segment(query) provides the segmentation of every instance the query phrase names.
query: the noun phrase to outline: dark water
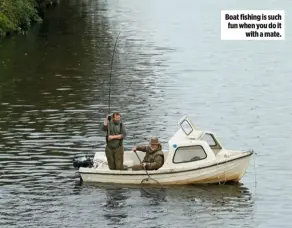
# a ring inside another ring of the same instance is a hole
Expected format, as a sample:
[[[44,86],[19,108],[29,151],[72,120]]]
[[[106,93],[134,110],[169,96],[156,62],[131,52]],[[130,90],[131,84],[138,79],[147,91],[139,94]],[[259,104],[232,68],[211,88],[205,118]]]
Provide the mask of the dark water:
[[[228,0],[223,2],[193,1],[118,1],[62,0],[59,6],[47,14],[43,24],[35,27],[26,37],[15,37],[0,42],[0,227],[231,227],[290,227],[290,215],[292,211],[291,180],[291,156],[290,149],[292,125],[291,31],[288,24],[292,22],[290,1],[245,1],[241,3]],[[100,127],[107,110],[110,61],[116,36],[123,27],[116,50],[112,79],[111,109],[120,111],[128,131],[128,137],[125,143],[126,150],[139,143],[146,143],[151,134],[159,136],[165,148],[169,138],[175,132],[177,122],[186,112],[198,127],[214,131],[226,148],[243,150],[253,148],[257,154],[240,184],[234,185],[179,187],[150,191],[156,195],[148,195],[139,188],[103,185],[80,185],[72,167],[72,159],[75,155],[90,154],[104,149],[104,137]],[[286,9],[286,41],[220,41],[220,9]]]

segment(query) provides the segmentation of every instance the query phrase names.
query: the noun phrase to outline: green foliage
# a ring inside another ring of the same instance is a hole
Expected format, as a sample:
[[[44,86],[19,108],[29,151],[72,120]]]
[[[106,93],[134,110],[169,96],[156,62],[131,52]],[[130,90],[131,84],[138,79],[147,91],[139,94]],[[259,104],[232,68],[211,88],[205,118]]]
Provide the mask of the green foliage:
[[[37,4],[36,0],[1,0],[0,7],[0,36],[4,36],[8,33],[11,32],[20,31],[24,31],[28,29],[31,25],[32,22],[35,22],[40,20],[37,10]]]
[[[3,36],[4,36],[10,31],[16,30],[15,29],[14,25],[1,11],[0,14],[0,37]]]

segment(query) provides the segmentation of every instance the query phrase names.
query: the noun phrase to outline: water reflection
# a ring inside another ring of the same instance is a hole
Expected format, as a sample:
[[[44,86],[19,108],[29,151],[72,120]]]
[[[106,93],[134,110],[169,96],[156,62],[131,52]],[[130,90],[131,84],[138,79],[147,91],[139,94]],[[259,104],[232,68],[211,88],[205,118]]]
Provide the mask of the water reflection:
[[[163,202],[167,202],[167,198],[166,200],[167,194],[167,190],[166,188],[161,186],[162,187],[156,187],[150,188],[152,187],[141,186],[140,188],[141,198],[149,201],[149,205],[153,206],[157,206],[159,205]]]
[[[252,194],[248,188],[241,184],[211,185],[183,186],[169,186],[161,188],[148,186],[144,191],[140,186],[111,185],[105,184],[87,184],[83,186],[94,191],[102,192],[105,196],[105,202],[101,204],[102,208],[102,215],[109,225],[127,226],[129,223],[139,225],[153,224],[157,227],[161,226],[164,227],[176,227],[183,223],[187,227],[191,224],[197,223],[216,226],[222,224],[227,218],[233,220],[229,223],[235,225],[239,223],[246,224],[253,220],[254,204]]]
[[[168,195],[175,199],[176,198],[185,198],[191,201],[196,202],[212,202],[215,206],[219,201],[221,206],[223,205],[227,205],[233,200],[246,202],[246,206],[251,206],[253,203],[252,195],[248,188],[244,186],[244,185],[240,183],[235,184],[213,185],[214,184],[206,185],[200,185],[188,186],[168,188]],[[177,190],[181,191],[179,195],[177,195]]]
[[[108,220],[108,225],[124,225],[124,224],[129,221],[127,220],[128,214],[126,207],[126,202],[129,197],[129,189],[125,188],[113,187],[105,187],[106,202],[103,206],[104,210],[103,216]]]
[[[186,216],[198,221],[205,223],[208,217],[213,219],[216,218],[217,222],[214,221],[214,225],[221,222],[228,217],[232,218],[234,221],[239,220],[245,220],[252,217],[254,209],[254,203],[251,192],[246,187],[241,184],[227,184],[225,185],[217,185],[187,186],[185,187],[168,189],[167,196],[172,199],[172,204],[183,202],[182,209]]]

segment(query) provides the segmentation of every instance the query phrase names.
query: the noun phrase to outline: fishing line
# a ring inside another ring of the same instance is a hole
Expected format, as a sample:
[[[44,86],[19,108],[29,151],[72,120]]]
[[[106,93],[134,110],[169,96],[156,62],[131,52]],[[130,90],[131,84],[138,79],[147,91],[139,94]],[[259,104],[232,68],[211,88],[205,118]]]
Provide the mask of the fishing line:
[[[256,172],[256,165],[255,158],[256,154],[253,149],[252,151],[251,149],[251,153],[252,152],[254,156],[253,155],[254,165],[254,169],[255,183],[255,187],[257,183]]]

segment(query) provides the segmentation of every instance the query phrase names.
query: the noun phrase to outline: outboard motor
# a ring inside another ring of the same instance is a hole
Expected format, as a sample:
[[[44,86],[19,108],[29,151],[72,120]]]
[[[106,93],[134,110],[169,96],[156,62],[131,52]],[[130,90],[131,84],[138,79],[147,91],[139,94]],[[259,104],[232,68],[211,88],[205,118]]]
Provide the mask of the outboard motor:
[[[83,167],[87,168],[86,167],[90,168],[93,167],[93,159],[89,157],[84,157],[78,158],[74,157],[73,160],[73,167],[77,169],[81,168],[79,167]]]

